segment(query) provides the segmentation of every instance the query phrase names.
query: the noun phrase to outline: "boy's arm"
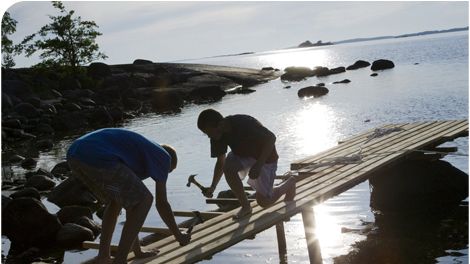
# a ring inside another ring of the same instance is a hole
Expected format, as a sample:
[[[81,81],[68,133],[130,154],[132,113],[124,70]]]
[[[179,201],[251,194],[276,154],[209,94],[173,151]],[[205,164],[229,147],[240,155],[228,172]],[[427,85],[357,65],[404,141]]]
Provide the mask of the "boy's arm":
[[[223,169],[226,155],[224,154],[223,154],[219,156],[218,155],[217,160],[214,169],[212,182],[210,186],[211,187],[206,188],[203,193],[205,197],[212,197],[215,190],[223,174]]]
[[[155,192],[156,202],[156,207],[159,214],[162,219],[168,227],[177,240],[183,245],[188,244],[190,240],[190,235],[186,234],[182,234],[177,226],[173,213],[172,209],[167,199],[166,188],[166,182],[156,181],[156,188]]]

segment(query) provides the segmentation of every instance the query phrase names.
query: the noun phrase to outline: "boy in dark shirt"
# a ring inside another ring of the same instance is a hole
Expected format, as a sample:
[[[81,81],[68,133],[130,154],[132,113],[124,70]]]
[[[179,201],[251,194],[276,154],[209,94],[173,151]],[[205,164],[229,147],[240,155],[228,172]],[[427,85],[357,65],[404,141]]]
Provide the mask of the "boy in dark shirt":
[[[259,205],[263,207],[268,207],[285,194],[284,201],[291,201],[295,196],[295,179],[291,177],[283,184],[277,187],[273,188],[274,181],[276,174],[278,155],[275,146],[275,135],[254,118],[247,115],[235,115],[224,117],[218,112],[212,109],[208,109],[201,112],[198,118],[198,128],[210,138],[211,150],[211,157],[217,158],[211,186],[205,189],[204,193],[208,198],[212,195],[223,173],[227,182],[235,195],[241,203],[241,209],[233,218],[238,218],[251,213],[251,208],[244,192],[242,181],[248,173],[249,176],[248,184],[256,190],[256,199]],[[227,146],[230,146],[231,151],[226,156]]]

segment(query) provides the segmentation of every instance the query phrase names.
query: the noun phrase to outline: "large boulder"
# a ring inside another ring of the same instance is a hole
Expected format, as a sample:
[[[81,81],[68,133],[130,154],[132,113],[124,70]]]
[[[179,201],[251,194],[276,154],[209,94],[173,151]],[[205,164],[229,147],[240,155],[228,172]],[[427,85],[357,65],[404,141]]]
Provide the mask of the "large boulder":
[[[46,176],[42,175],[36,175],[27,179],[25,186],[27,187],[31,187],[35,188],[40,191],[50,190],[51,189],[55,187],[55,182]]]
[[[309,86],[304,88],[303,88],[298,91],[298,96],[301,97],[311,97],[311,96],[315,97],[319,97],[327,94],[329,91],[326,87],[320,86]]]
[[[464,199],[468,197],[468,190],[469,178],[467,174],[454,167],[450,163],[441,160],[435,161],[429,161],[409,160],[400,163],[392,168],[386,170],[382,170],[374,174],[369,181],[372,187],[371,198],[371,207],[377,210],[384,211],[405,211],[414,212],[424,210],[442,210],[458,204]]]
[[[86,216],[82,216],[80,217],[74,221],[74,223],[92,230],[93,233],[95,237],[99,235],[101,232],[101,225],[97,223],[90,218]]]
[[[318,66],[313,69],[314,76],[315,75],[319,77],[327,76],[331,74],[330,69],[328,67]]]
[[[57,232],[56,239],[57,243],[60,247],[65,249],[80,248],[82,243],[86,241],[94,240],[94,235],[92,230],[74,223],[68,223],[63,225],[61,229]]]
[[[40,248],[47,247],[54,243],[55,237],[62,225],[55,215],[49,213],[43,204],[38,199],[27,197],[22,197],[10,201],[6,207],[2,211],[2,235],[7,236],[11,243],[26,249],[32,246],[36,246]]]
[[[17,198],[26,197],[34,198],[38,200],[40,200],[40,194],[38,190],[36,188],[32,187],[28,187],[21,190],[15,192],[10,195],[10,198],[17,199]]]
[[[80,217],[85,216],[89,218],[92,218],[92,212],[90,208],[89,207],[72,205],[73,206],[65,206],[60,209],[57,213],[57,215],[62,224],[70,223],[74,222],[80,218]]]
[[[50,192],[48,196],[48,200],[53,203],[62,208],[62,207],[72,205],[96,206],[97,201],[93,194],[89,191],[87,187],[74,177],[70,177],[58,185]]]
[[[369,67],[367,66],[372,65],[368,62],[363,60],[359,60],[354,63],[354,64],[347,67],[346,70],[355,70],[360,68]]]
[[[284,81],[300,81],[305,79],[305,78],[314,76],[315,74],[313,70],[307,67],[298,67],[292,66],[284,69],[285,74],[281,75],[281,80]]]
[[[64,177],[71,171],[67,161],[63,161],[56,164],[51,171],[51,175],[52,173],[55,177],[62,178]]]
[[[395,65],[394,64],[392,61],[383,59],[378,60],[374,61],[371,67],[371,70],[374,71],[389,69],[394,68]]]

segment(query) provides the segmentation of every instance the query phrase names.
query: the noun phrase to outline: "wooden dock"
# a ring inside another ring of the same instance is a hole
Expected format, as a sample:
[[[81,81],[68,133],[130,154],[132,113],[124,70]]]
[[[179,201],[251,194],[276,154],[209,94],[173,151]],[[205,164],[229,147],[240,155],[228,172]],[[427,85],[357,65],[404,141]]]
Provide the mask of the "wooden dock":
[[[441,157],[448,153],[456,150],[452,148],[439,148],[439,144],[464,136],[468,136],[468,120],[456,120],[454,121],[433,121],[387,125],[377,129],[373,129],[342,141],[337,146],[312,156],[292,163],[290,174],[297,177],[297,196],[293,202],[287,203],[281,199],[268,208],[262,208],[255,202],[251,202],[253,213],[237,221],[232,220],[232,216],[238,209],[222,214],[205,215],[209,218],[202,223],[193,227],[191,244],[181,247],[175,240],[173,236],[168,236],[156,242],[149,244],[144,248],[157,248],[161,251],[157,256],[145,259],[134,259],[133,253],[129,254],[129,263],[192,263],[209,258],[213,255],[243,240],[252,238],[258,233],[271,227],[276,226],[279,254],[286,254],[286,243],[283,223],[291,217],[302,212],[310,263],[321,263],[322,259],[318,243],[313,232],[314,228],[314,214],[312,206],[341,193],[368,179],[374,172],[392,166],[402,159],[423,159]],[[86,246],[91,247],[89,242]]]

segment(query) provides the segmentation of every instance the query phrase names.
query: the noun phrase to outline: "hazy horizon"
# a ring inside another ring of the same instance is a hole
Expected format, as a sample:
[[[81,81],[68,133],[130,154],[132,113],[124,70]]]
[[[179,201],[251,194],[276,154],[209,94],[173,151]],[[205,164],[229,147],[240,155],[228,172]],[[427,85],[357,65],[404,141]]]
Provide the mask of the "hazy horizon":
[[[307,40],[329,42],[358,38],[365,38],[390,35],[398,35],[433,30],[442,30],[468,26],[468,2],[102,2],[63,2],[67,10],[76,10],[75,15],[96,22],[102,35],[96,39],[101,49],[109,58],[103,61],[109,64],[131,63],[135,59],[140,58],[155,61],[170,61],[248,52],[255,52],[280,49],[295,46]],[[9,5],[2,2],[2,11],[8,11],[13,19],[18,21],[16,33],[10,36],[14,43],[18,43],[27,35],[38,32],[40,27],[49,23],[48,15],[58,15],[57,11],[52,7],[51,2],[23,2],[15,3],[10,1]],[[39,62],[37,56],[26,58],[22,55],[15,57],[16,67],[28,67]]]

